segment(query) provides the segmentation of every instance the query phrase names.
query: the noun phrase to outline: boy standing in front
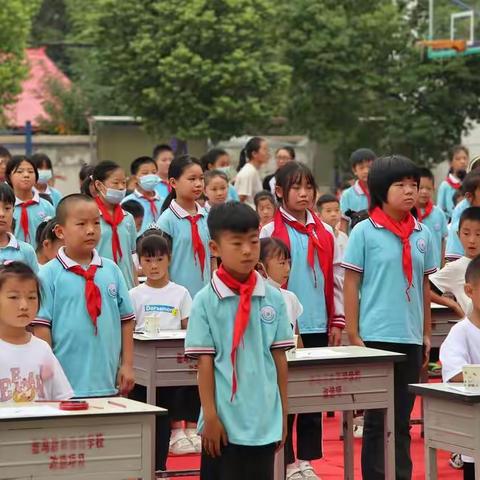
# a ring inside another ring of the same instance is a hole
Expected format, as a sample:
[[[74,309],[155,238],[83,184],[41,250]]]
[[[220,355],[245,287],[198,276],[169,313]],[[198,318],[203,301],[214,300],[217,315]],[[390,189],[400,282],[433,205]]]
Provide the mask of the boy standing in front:
[[[210,247],[213,256],[221,258],[223,264],[214,272],[211,282],[195,296],[188,325],[185,346],[186,355],[198,357],[198,381],[202,407],[198,427],[202,440],[201,480],[244,480],[248,478],[263,480],[273,480],[275,450],[283,444],[286,433],[287,405],[287,361],[284,351],[294,346],[293,333],[280,291],[265,282],[255,269],[259,259],[260,247],[258,235],[259,220],[257,214],[245,204],[229,202],[212,208],[208,218],[208,225],[211,237]]]

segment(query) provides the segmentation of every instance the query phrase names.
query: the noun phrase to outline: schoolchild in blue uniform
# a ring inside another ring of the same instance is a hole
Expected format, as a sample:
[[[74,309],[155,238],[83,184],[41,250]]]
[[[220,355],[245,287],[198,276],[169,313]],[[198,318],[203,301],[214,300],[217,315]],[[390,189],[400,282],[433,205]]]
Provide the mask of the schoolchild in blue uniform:
[[[225,203],[228,199],[228,177],[223,171],[217,170],[206,170],[204,174],[205,194],[207,198],[204,207],[208,213],[212,207],[216,205]]]
[[[462,189],[465,195],[465,199],[457,205],[452,216],[452,221],[449,227],[445,256],[448,260],[452,261],[461,258],[465,254],[464,249],[458,235],[459,224],[461,215],[466,209],[472,206],[480,206],[480,171],[471,171],[465,178],[462,185]]]
[[[35,237],[36,230],[39,224],[47,217],[53,217],[55,214],[55,210],[52,204],[47,200],[41,198],[38,192],[34,191],[34,186],[38,179],[38,171],[36,167],[28,157],[20,155],[15,155],[7,164],[6,173],[7,183],[13,188],[16,198],[14,213],[15,225],[15,229],[14,233],[16,238],[29,244],[36,248]]]
[[[396,364],[394,381],[396,473],[396,480],[411,480],[412,466],[410,452],[410,417],[415,397],[408,391],[408,384],[418,382],[422,363],[428,362],[431,330],[429,275],[436,271],[432,239],[429,229],[417,221],[410,212],[417,200],[419,180],[418,168],[408,159],[400,156],[390,156],[378,159],[373,163],[368,180],[371,195],[370,218],[359,223],[352,231],[347,247],[343,263],[346,270],[344,283],[345,309],[350,344],[387,350],[405,354],[405,360]],[[362,477],[371,480],[384,479],[384,458],[381,454],[384,442],[383,423],[383,412],[370,410],[365,413],[362,453]]]
[[[161,197],[155,190],[160,182],[160,178],[157,174],[157,165],[151,157],[145,156],[135,159],[132,163],[130,169],[131,175],[135,177],[137,181],[137,187],[133,193],[125,197],[122,204],[128,201],[136,201],[142,205],[144,214],[142,224],[139,232],[139,235],[151,226],[156,223],[161,213],[161,209],[163,202],[166,197]]]
[[[119,393],[126,394],[134,387],[133,360],[133,338],[134,314],[129,295],[122,273],[115,263],[108,259],[100,257],[95,248],[101,234],[99,210],[94,200],[81,194],[73,194],[63,198],[58,207],[56,232],[66,245],[59,250],[57,257],[42,268],[39,275],[42,287],[42,304],[34,324],[34,333],[51,345],[73,388],[76,397],[110,396]]]
[[[165,199],[171,191],[171,186],[170,186],[168,173],[170,164],[174,158],[174,151],[169,145],[165,144],[160,144],[155,147],[153,151],[152,157],[155,162],[157,166],[157,174],[159,177],[160,181],[155,188],[158,195],[163,199]]]
[[[465,177],[466,171],[469,161],[469,151],[465,146],[459,145],[453,148],[450,158],[450,167],[449,172],[445,180],[439,186],[437,197],[437,204],[444,212],[450,221],[454,208],[453,197],[456,191],[461,188],[463,178]]]
[[[37,229],[36,236],[37,249],[36,250],[37,259],[40,266],[44,265],[55,258],[56,258],[58,251],[63,244],[63,241],[56,236],[55,229],[57,222],[56,217],[54,217],[41,223]]]
[[[420,181],[416,209],[417,220],[428,227],[432,235],[432,240],[434,248],[435,264],[437,269],[441,269],[444,263],[445,251],[445,240],[448,235],[448,227],[446,217],[440,208],[433,204],[432,200],[434,191],[434,177],[431,171],[425,168],[419,168]]]
[[[219,170],[227,175],[227,179],[231,178],[232,170],[231,166],[230,157],[227,151],[223,149],[218,148],[214,148],[210,150],[200,159],[204,172],[211,170]],[[232,186],[229,182],[228,187],[228,191],[227,200],[239,201],[239,197],[233,185]]]
[[[353,173],[357,179],[353,185],[342,192],[340,199],[340,208],[342,213],[341,230],[348,234],[349,228],[349,218],[345,213],[350,210],[357,212],[368,209],[370,198],[367,181],[370,167],[377,155],[372,150],[365,148],[359,148],[351,154],[350,161]]]
[[[60,191],[50,186],[49,182],[53,181],[54,177],[53,166],[49,157],[43,153],[37,153],[32,156],[32,161],[37,168],[39,176],[35,188],[39,193],[47,195],[50,197],[55,208],[56,208],[63,195]]]
[[[31,245],[16,239],[12,233],[12,226],[15,203],[15,194],[9,185],[5,183],[0,183],[0,264],[10,261],[21,261],[30,267],[34,273],[38,273],[39,267],[34,249]]]
[[[169,271],[171,280],[187,288],[192,298],[210,281],[211,271],[209,244],[210,239],[207,224],[207,212],[197,202],[198,198],[202,195],[204,187],[203,172],[199,161],[195,158],[188,155],[184,155],[173,160],[170,165],[168,174],[172,190],[164,203],[161,216],[157,223],[159,228],[170,235],[173,239],[172,258]]]
[[[273,480],[275,450],[285,438],[287,414],[287,365],[285,351],[294,346],[293,333],[281,293],[254,270],[259,260],[258,216],[249,206],[235,202],[227,202],[212,209],[208,218],[213,255],[222,258],[222,264],[214,274],[209,285],[205,286],[194,299],[185,342],[185,354],[198,358],[198,379],[202,408],[198,427],[202,440],[201,480]]]
[[[137,235],[135,223],[132,215],[123,210],[120,205],[126,194],[126,176],[122,168],[114,162],[104,161],[95,166],[91,177],[96,193],[94,198],[100,211],[101,235],[97,248],[99,255],[114,261],[119,267],[125,279],[128,289],[133,288],[138,282],[132,256],[136,251],[136,241]]]
[[[293,161],[283,166],[276,174],[276,194],[281,200],[281,205],[274,215],[274,221],[263,227],[260,234],[260,238],[269,237],[279,238],[289,247],[291,254],[291,269],[287,289],[295,293],[303,307],[303,312],[298,319],[299,329],[303,343],[306,348],[340,344],[342,330],[344,326],[343,301],[341,275],[334,275],[334,264],[340,262],[336,258],[335,239],[331,227],[321,222],[310,207],[314,205],[317,188],[313,174],[307,166],[301,163]],[[297,454],[301,471],[313,479],[315,474],[310,461],[322,457],[322,413],[300,414],[297,420]],[[286,459],[287,470],[294,472],[295,457]],[[286,451],[294,452],[289,445]]]

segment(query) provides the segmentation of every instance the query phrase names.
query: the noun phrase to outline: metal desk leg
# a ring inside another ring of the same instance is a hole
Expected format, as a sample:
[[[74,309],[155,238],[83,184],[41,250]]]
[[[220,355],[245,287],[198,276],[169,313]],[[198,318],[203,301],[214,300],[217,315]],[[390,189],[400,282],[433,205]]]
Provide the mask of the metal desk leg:
[[[152,342],[149,354],[150,374],[148,378],[148,385],[146,386],[147,392],[146,391],[147,396],[146,400],[148,404],[152,405],[156,405],[156,387],[155,383],[156,371],[156,348]]]
[[[425,476],[426,480],[437,480],[438,475],[437,470],[437,453],[435,448],[429,446],[427,441],[425,441]]]
[[[285,467],[284,464],[284,448],[283,448],[277,452],[275,456],[274,469],[274,479],[277,480],[284,480],[285,477],[284,472]]]
[[[389,391],[388,405],[386,409],[384,409],[384,448],[385,470],[385,479],[387,480],[394,479],[396,475],[395,472],[395,442],[394,399],[394,368],[392,363],[389,368],[388,383],[388,393]]]
[[[343,411],[343,423],[344,455],[344,480],[354,480],[354,451],[353,428],[353,411]]]
[[[480,456],[477,456],[475,459],[475,479],[480,478]]]

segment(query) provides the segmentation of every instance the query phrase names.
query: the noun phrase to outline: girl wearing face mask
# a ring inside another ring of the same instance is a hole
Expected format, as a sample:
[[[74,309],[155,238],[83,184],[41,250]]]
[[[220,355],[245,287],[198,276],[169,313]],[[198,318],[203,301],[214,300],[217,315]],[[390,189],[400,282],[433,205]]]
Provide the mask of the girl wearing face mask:
[[[122,204],[128,201],[134,201],[142,205],[144,213],[141,227],[138,233],[139,236],[159,219],[163,202],[166,198],[162,198],[156,191],[156,188],[160,182],[160,178],[157,174],[157,165],[151,157],[143,156],[134,160],[130,167],[131,174],[136,180],[136,189],[123,200]]]
[[[34,187],[37,192],[44,194],[49,195],[55,208],[56,208],[62,197],[62,195],[60,191],[50,186],[49,183],[53,181],[54,177],[52,163],[49,157],[43,153],[36,153],[31,158],[32,162],[36,167],[38,171],[38,180]]]
[[[100,256],[113,260],[121,269],[129,290],[138,284],[132,257],[136,251],[136,240],[137,234],[134,220],[132,215],[122,210],[120,204],[125,197],[126,189],[126,178],[125,173],[119,165],[111,161],[104,161],[95,166],[91,179],[97,194],[94,198],[100,211],[101,235],[97,250]]]
[[[218,170],[224,173],[230,181],[232,178],[232,169],[230,165],[230,157],[226,150],[219,148],[213,148],[206,153],[200,160],[204,172],[214,170]],[[228,192],[227,201],[239,201],[239,197],[233,185],[229,184],[228,187]]]

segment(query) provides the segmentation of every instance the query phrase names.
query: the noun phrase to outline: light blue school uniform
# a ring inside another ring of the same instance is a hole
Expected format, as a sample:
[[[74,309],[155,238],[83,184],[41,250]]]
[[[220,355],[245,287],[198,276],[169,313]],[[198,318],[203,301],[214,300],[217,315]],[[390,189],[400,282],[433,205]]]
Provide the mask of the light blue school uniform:
[[[58,204],[63,197],[62,193],[58,190],[54,188],[47,185],[46,191],[42,193],[49,195],[52,200],[53,204],[55,208],[59,205]]]
[[[452,223],[457,222],[458,223],[462,214],[467,208],[471,207],[471,205],[470,201],[466,198],[463,199],[463,200],[456,205],[453,211],[451,219]]]
[[[116,378],[120,362],[122,341],[121,322],[135,320],[134,312],[126,285],[119,269],[112,261],[100,257],[94,249],[91,265],[98,265],[94,283],[100,288],[102,299],[101,314],[97,320],[97,335],[95,335],[93,323],[87,311],[85,296],[85,279],[67,270],[78,264],[67,256],[63,246],[59,251],[56,258],[44,265],[39,274],[42,288],[42,300],[40,309],[34,322],[35,325],[51,327],[53,352],[60,362],[65,373],[72,386],[76,397],[110,396],[117,393]]]
[[[156,193],[158,194],[160,198],[164,199],[168,196],[169,192],[169,187],[167,183],[165,181],[161,180],[157,185],[155,188]]]
[[[454,204],[453,197],[457,190],[450,185],[445,179],[441,183],[438,189],[437,198],[437,206],[442,209],[446,215],[448,219],[450,219],[455,206]],[[456,177],[451,174],[449,174],[450,179],[455,183],[460,181]]]
[[[227,201],[240,201],[239,195],[238,194],[233,185],[229,184],[228,188],[228,192]]]
[[[340,200],[340,208],[343,215],[349,209],[357,212],[363,210],[367,210],[369,207],[369,203],[368,198],[360,187],[358,179],[353,186],[343,191]]]
[[[17,239],[30,244],[35,250],[36,246],[35,237],[36,231],[40,223],[47,217],[53,217],[55,214],[55,208],[49,201],[40,197],[38,192],[34,191],[33,194],[33,198],[34,204],[27,207],[29,231],[29,238],[26,238],[20,222],[21,214],[21,204],[24,202],[16,197],[15,210],[14,208],[15,229],[14,234]]]
[[[207,212],[201,206],[197,204],[197,211],[203,217],[197,222],[200,237],[205,249],[205,262],[203,274],[198,259],[194,254],[192,245],[191,224],[187,219],[190,215],[187,211],[180,206],[174,199],[169,206],[161,215],[157,223],[159,228],[170,235],[173,239],[172,258],[169,269],[170,279],[174,282],[187,288],[192,298],[209,282],[211,275],[211,271],[209,245],[210,237],[207,224]]]
[[[407,296],[407,283],[402,266],[402,244],[399,237],[369,219],[358,224],[351,233],[342,265],[347,269],[362,273],[360,288],[359,333],[362,340],[384,342],[423,345],[423,327],[424,315],[423,286],[424,276],[436,272],[434,252],[431,233],[425,225],[415,222],[415,229],[410,237],[413,271],[413,280]]]
[[[7,261],[19,261],[24,263],[30,267],[35,273],[38,273],[39,267],[35,251],[30,244],[18,240],[10,233],[6,233],[9,237],[9,241],[7,245],[3,247],[0,247],[0,264],[3,264]]]
[[[214,355],[215,401],[218,415],[227,432],[229,443],[248,446],[257,446],[266,445],[279,441],[282,435],[282,406],[277,381],[277,373],[271,350],[276,349],[288,350],[294,346],[293,333],[282,296],[279,290],[267,284],[263,278],[256,272],[257,282],[252,295],[250,320],[236,357],[237,391],[232,401],[232,365],[230,357],[235,318],[239,303],[239,297],[222,282],[214,272],[211,282],[199,292],[193,301],[191,314],[189,318],[185,343],[185,352],[187,356]],[[204,429],[203,410],[201,410],[198,426],[199,433]]]
[[[122,252],[122,257],[116,262],[123,275],[128,289],[134,288],[135,284],[134,266],[132,256],[136,251],[136,241],[137,235],[135,223],[133,216],[129,213],[124,211],[124,218],[117,228]],[[112,245],[112,229],[110,225],[105,222],[101,215],[100,217],[101,233],[100,241],[97,246],[98,254],[103,257],[114,261]]]
[[[422,223],[428,227],[432,235],[433,251],[435,259],[435,264],[438,270],[442,267],[442,246],[443,240],[447,238],[448,234],[448,226],[445,214],[441,209],[434,205],[431,214],[422,220]]]
[[[156,215],[152,214],[150,202],[136,189],[131,195],[126,196],[122,203],[133,200],[141,204],[144,210],[144,214],[142,223],[140,231],[136,234],[139,236],[140,235],[151,226],[155,224],[159,218],[161,213],[161,210],[165,197],[161,197],[156,191],[156,195],[154,198],[154,203],[156,207],[157,211]]]
[[[328,317],[325,299],[325,294],[324,287],[325,285],[323,273],[318,260],[318,256],[315,255],[314,273],[308,262],[308,236],[299,232],[288,225],[286,226],[290,241],[291,267],[288,283],[288,290],[295,293],[303,307],[303,312],[298,319],[298,326],[301,334],[324,333],[328,332]],[[274,229],[274,225],[272,221],[261,229],[260,238],[270,237]],[[281,214],[291,221],[296,220],[280,206]],[[314,223],[314,219],[308,210],[307,215],[306,225]],[[339,311],[335,303],[335,312]],[[342,314],[342,324],[344,323]]]
[[[465,198],[455,206],[454,210],[453,210],[451,223],[449,224],[448,231],[448,235],[446,245],[446,251],[445,255],[447,259],[451,260],[455,260],[460,258],[465,255],[464,249],[459,238],[458,232],[460,220],[462,214],[465,210],[471,206],[471,203]]]

